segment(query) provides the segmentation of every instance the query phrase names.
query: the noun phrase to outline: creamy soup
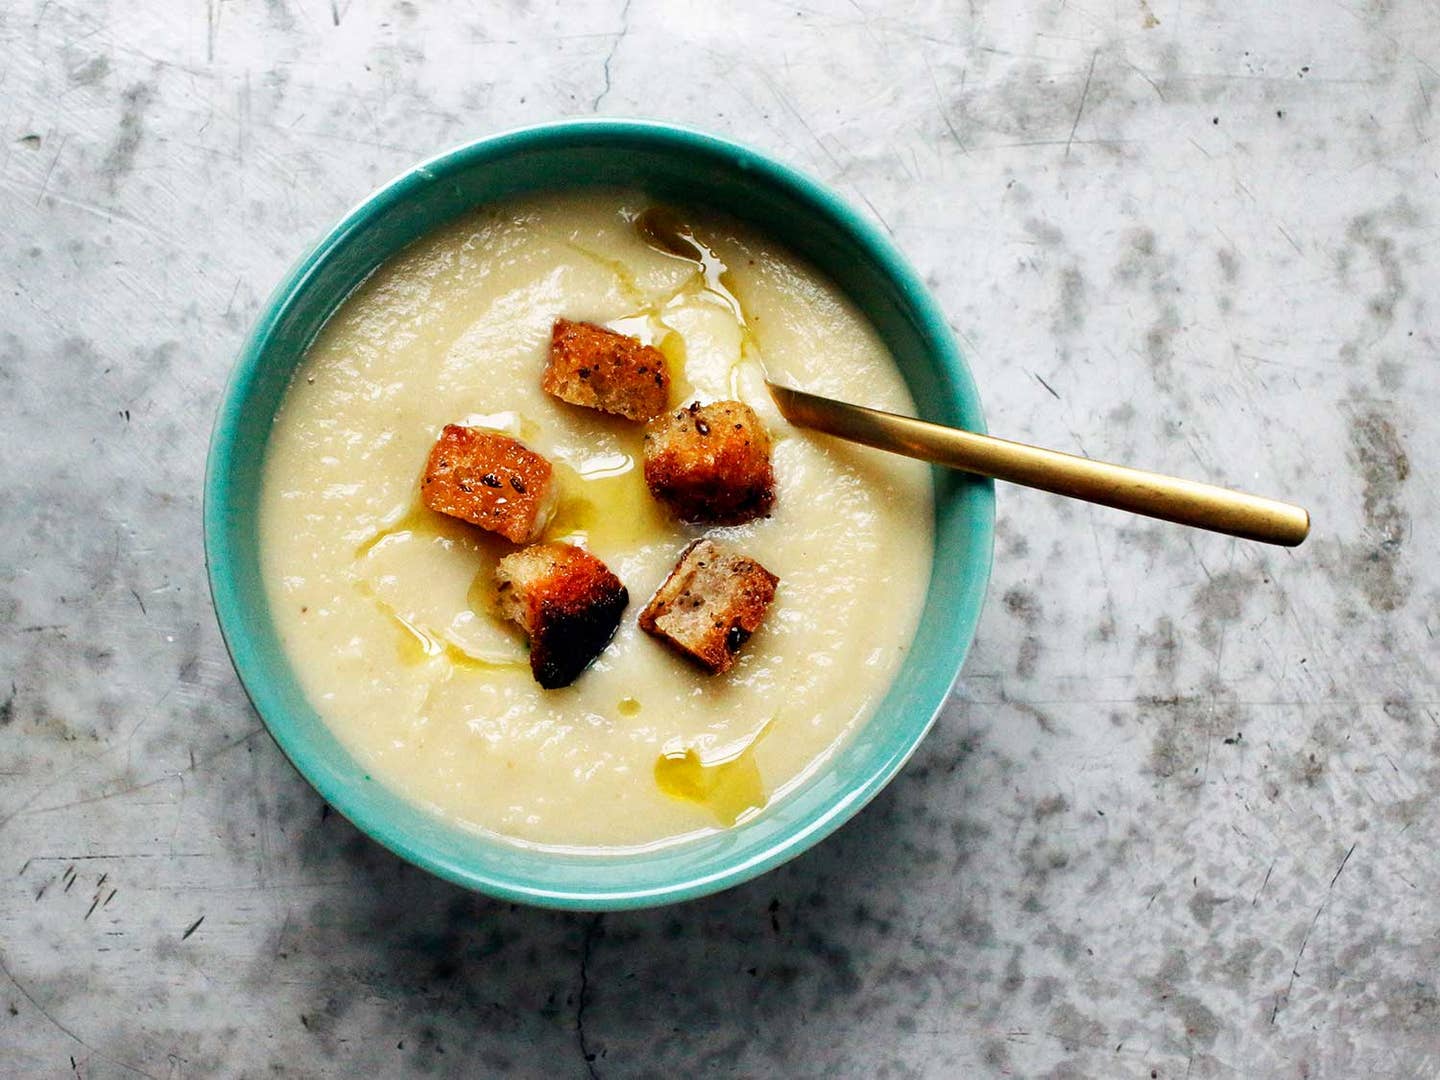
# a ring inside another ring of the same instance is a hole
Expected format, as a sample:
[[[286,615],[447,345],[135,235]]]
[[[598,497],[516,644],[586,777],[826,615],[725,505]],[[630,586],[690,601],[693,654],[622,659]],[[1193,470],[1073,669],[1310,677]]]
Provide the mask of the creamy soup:
[[[582,848],[650,845],[727,827],[763,812],[820,765],[877,707],[907,652],[926,593],[933,542],[932,494],[925,466],[794,429],[775,413],[762,374],[827,395],[908,413],[914,403],[877,333],[832,284],[778,246],[730,221],[698,215],[683,218],[704,257],[666,252],[636,221],[649,204],[640,196],[589,194],[489,206],[422,239],[383,266],[344,302],[312,345],[287,393],[270,438],[262,498],[262,555],[272,612],[288,657],[315,709],[372,776],[444,817],[524,843]],[[513,544],[419,506],[418,478],[439,431],[449,423],[496,429],[518,438],[553,462],[560,500],[542,538],[578,543],[604,560],[629,590],[631,603],[612,642],[569,688],[544,691],[532,680],[523,633],[495,615],[494,566]],[[771,431],[777,496],[771,516],[741,526],[702,528],[680,524],[649,496],[641,466],[642,425],[559,402],[539,389],[552,326],[558,316],[602,324],[656,345],[668,357],[672,405],[730,398],[751,404]],[[635,619],[690,539],[707,535],[765,564],[780,580],[774,603],[731,671],[713,678],[638,630]]]

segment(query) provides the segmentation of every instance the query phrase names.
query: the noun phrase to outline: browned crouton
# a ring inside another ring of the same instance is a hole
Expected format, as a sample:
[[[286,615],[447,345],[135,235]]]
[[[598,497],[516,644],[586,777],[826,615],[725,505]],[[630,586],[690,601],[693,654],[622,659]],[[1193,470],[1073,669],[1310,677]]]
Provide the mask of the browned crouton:
[[[770,438],[752,408],[738,401],[721,401],[702,406],[697,402],[650,423],[644,439],[644,474],[651,493],[685,522],[734,525],[767,515],[774,502],[774,475],[770,457]]]
[[[596,325],[560,319],[553,326],[549,362],[542,379],[542,390],[567,402],[644,422],[658,416],[668,407],[670,382],[664,354],[634,338]]]
[[[735,663],[735,654],[759,627],[774,596],[779,579],[758,562],[703,539],[692,542],[638,619],[640,627],[714,674],[724,673]]]
[[[616,629],[629,597],[626,589],[600,559],[573,545],[554,542],[534,545],[502,558],[496,566],[500,612],[520,625],[530,637],[530,657],[533,676],[544,689],[568,686],[608,644]]]
[[[475,428],[447,425],[431,452],[422,481],[422,500],[429,509],[463,519],[520,544],[531,538],[543,524],[539,519],[548,502],[553,469],[547,460],[511,437]]]

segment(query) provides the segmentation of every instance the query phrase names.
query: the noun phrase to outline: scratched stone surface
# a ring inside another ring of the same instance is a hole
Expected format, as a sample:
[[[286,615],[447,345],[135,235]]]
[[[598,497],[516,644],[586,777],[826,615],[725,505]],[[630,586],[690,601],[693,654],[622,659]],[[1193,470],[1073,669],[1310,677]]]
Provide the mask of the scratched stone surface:
[[[0,1012],[0,1076],[802,1076],[1421,1077],[1440,1071],[1440,650],[1440,564],[1435,553],[1440,445],[1440,8],[1424,0],[963,2],[436,4],[319,0],[100,3],[0,0]],[[948,309],[999,433],[1292,498],[1313,509],[1314,537],[1296,552],[1267,548],[1002,489],[991,598],[955,697],[911,765],[864,814],[813,852],[745,887],[676,908],[598,918],[515,908],[465,893],[398,862],[326,808],[270,741],[237,685],[214,624],[201,563],[200,490],[206,439],[222,381],[259,304],[300,250],[375,185],[441,147],[516,124],[593,113],[671,118],[745,140],[827,181],[892,232]]]

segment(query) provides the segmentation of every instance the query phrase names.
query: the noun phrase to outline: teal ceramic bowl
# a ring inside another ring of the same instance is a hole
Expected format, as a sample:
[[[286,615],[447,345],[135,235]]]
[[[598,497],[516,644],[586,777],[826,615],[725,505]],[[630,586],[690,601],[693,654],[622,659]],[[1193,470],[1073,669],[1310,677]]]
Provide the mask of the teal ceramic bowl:
[[[239,356],[219,409],[207,464],[204,516],[208,574],[220,627],[241,681],[276,742],[317,791],[360,829],[405,859],[457,884],[507,900],[580,910],[635,908],[693,898],[745,881],[799,854],[843,824],[892,779],[929,730],[960,670],[979,618],[991,563],[994,489],[990,483],[936,471],[937,541],[929,593],[913,648],[875,716],[802,787],[739,828],[656,850],[612,856],[556,853],[513,845],[448,823],[374,781],[323,724],[291,670],[266,606],[257,525],[262,466],[273,418],[305,349],[344,298],[383,261],[439,225],[484,203],[527,193],[598,186],[638,189],[672,204],[716,209],[747,221],[826,273],[867,314],[887,342],[925,418],[983,431],[980,399],[940,309],[890,241],[831,192],[799,173],[738,144],[663,124],[604,120],[547,124],[482,139],[425,161],[367,198],[300,260],[271,297]]]

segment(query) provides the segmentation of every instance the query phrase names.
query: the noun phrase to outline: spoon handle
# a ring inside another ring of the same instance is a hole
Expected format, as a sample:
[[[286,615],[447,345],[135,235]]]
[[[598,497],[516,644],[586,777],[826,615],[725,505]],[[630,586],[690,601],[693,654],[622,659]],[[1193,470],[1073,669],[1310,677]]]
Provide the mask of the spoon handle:
[[[789,422],[854,442],[961,470],[1146,516],[1272,544],[1294,546],[1305,540],[1309,530],[1309,513],[1302,507],[1206,484],[1040,448],[834,400],[766,382],[781,413]]]

